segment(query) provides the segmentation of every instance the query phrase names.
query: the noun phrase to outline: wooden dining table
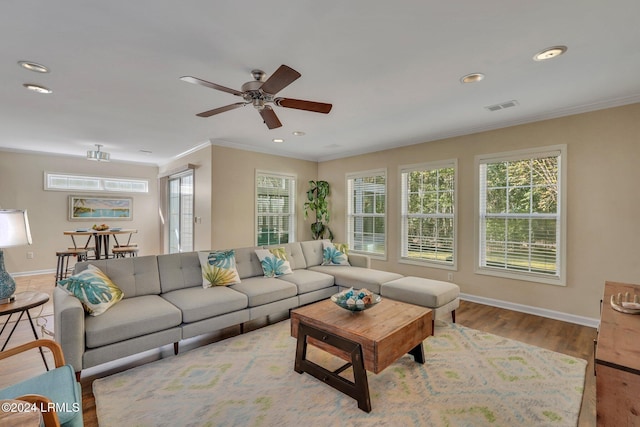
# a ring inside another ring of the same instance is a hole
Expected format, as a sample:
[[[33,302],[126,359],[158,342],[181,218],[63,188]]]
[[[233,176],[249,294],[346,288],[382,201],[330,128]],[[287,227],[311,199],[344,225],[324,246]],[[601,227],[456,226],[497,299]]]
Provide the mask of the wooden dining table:
[[[112,228],[104,230],[82,229],[64,231],[63,234],[71,236],[73,243],[75,249],[87,249],[90,245],[92,238],[95,245],[95,253],[96,259],[101,259],[102,256],[109,259],[110,237],[113,236],[116,245],[119,246],[120,244],[117,238],[118,235],[128,235],[127,245],[129,244],[133,234],[137,233],[137,229]],[[79,236],[86,236],[87,240],[84,246],[78,245],[75,238]]]

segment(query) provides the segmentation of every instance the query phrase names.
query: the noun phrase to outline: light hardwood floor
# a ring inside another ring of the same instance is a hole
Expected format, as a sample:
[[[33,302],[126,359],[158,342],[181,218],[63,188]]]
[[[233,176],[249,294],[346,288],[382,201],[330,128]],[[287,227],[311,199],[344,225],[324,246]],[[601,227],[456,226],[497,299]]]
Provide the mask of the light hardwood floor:
[[[584,359],[588,361],[584,393],[579,422],[580,427],[596,427],[595,381],[593,359],[593,341],[596,337],[596,330],[592,328],[469,302],[463,301],[457,312],[457,322],[462,325]],[[154,350],[116,362],[83,371],[81,382],[83,390],[83,406],[85,426],[90,427],[98,426],[92,387],[93,380],[137,365],[173,355],[172,345],[162,349]],[[0,366],[0,388],[44,371],[44,367],[39,354],[35,351],[22,357],[13,357],[2,362]],[[17,292],[30,290],[51,293],[54,287],[54,274],[16,277]],[[53,330],[53,304],[51,300],[41,308],[31,309],[33,319],[46,330]],[[181,351],[197,346],[229,337],[240,332],[238,327],[229,329],[198,340],[193,340],[181,346]],[[11,347],[34,338],[27,321],[21,320],[8,346]],[[251,329],[263,326],[259,321],[246,328]],[[3,343],[8,332],[6,330],[0,339]],[[38,335],[42,334],[42,327],[37,325]],[[4,325],[5,316],[0,321]],[[48,359],[52,360],[51,355],[47,354]]]

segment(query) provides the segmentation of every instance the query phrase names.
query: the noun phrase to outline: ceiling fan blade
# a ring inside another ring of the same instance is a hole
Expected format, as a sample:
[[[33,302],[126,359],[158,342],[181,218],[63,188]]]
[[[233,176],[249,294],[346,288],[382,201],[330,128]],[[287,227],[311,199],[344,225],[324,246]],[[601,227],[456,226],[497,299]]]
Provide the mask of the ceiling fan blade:
[[[269,129],[277,128],[282,126],[282,125],[277,116],[273,110],[270,106],[266,106],[261,110],[259,111],[265,123]]]
[[[214,115],[241,107],[246,105],[248,103],[242,102],[238,102],[240,103],[236,103],[225,106],[210,110],[197,114],[197,116],[202,117],[209,117]]]
[[[260,89],[265,93],[271,94],[271,95],[275,94],[290,84],[301,76],[301,74],[289,67],[285,65],[281,65],[263,84]]]
[[[288,108],[298,109],[326,114],[330,112],[332,108],[332,104],[323,103],[310,101],[287,98],[277,98],[273,100],[276,105]]]
[[[243,96],[243,92],[223,86],[197,78],[190,76],[184,76],[179,79],[189,83],[200,85],[214,89],[229,93],[239,96]]]

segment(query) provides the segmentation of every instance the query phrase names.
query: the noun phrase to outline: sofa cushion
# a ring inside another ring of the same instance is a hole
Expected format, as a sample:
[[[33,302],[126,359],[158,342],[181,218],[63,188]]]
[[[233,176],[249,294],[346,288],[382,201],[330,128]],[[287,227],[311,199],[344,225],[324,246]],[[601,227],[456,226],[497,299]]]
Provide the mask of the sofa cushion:
[[[79,299],[85,311],[92,316],[97,316],[103,313],[123,298],[123,291],[114,283],[98,268],[90,264],[88,268],[67,278],[60,280],[57,285],[70,294]]]
[[[419,277],[407,276],[383,284],[381,291],[382,295],[389,298],[422,306],[432,308],[437,308],[449,303],[459,297],[460,289],[458,285],[448,282],[441,281]]]
[[[298,289],[298,294],[302,294],[334,286],[334,277],[324,273],[303,269],[294,270],[293,274],[280,276],[279,279],[295,284]]]
[[[157,258],[161,288],[163,293],[166,293],[175,290],[193,287],[197,286],[202,288],[202,271],[197,251],[160,255]]]
[[[198,256],[201,264],[203,281],[202,282],[203,287],[206,288],[213,286],[225,286],[240,283],[240,278],[236,269],[235,250],[220,250],[214,251],[198,252]]]
[[[323,260],[323,242],[331,242],[328,240],[314,240],[301,242],[300,241],[302,249],[306,262],[307,268],[314,266],[318,266],[322,264]]]
[[[334,244],[330,242],[323,241],[323,260],[322,265],[328,265],[349,266],[348,254],[347,251],[347,244]]]
[[[229,288],[242,293],[248,297],[249,307],[255,307],[295,296],[299,293],[295,284],[276,278],[269,278],[262,276],[245,278],[239,284],[233,285]]]
[[[219,286],[209,288],[195,287],[177,290],[163,294],[162,297],[177,307],[182,311],[182,319],[183,323],[190,323],[239,310],[246,308],[248,304],[248,297],[241,293],[233,290],[227,287]]]
[[[256,249],[261,249],[261,247],[247,247],[235,249],[236,255],[236,267],[241,280],[246,278],[258,276],[262,276],[263,272],[261,263],[255,252]]]
[[[351,287],[358,289],[365,288],[375,293],[380,294],[380,286],[384,283],[403,277],[401,274],[366,268],[350,266],[314,266],[309,269],[334,276],[336,286]]]
[[[85,270],[90,264],[96,266],[108,276],[123,291],[125,300],[133,297],[145,295],[159,295],[161,292],[157,259],[155,255],[113,259],[94,260],[77,263],[74,270],[75,273]]]
[[[85,324],[86,346],[90,348],[98,347],[160,331],[180,325],[182,321],[181,311],[175,306],[158,295],[147,295],[134,298],[126,298],[98,317],[85,316]]]
[[[255,252],[259,259],[260,259],[263,271],[265,277],[275,277],[293,273],[284,248],[285,247],[276,247],[278,248],[262,249],[256,249]]]

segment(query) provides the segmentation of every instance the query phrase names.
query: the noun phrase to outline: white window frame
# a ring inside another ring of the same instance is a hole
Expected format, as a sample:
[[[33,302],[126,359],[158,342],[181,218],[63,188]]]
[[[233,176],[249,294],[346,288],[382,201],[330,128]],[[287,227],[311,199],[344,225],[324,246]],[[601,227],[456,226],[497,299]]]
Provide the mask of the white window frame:
[[[295,242],[296,236],[295,232],[296,228],[296,186],[297,176],[293,174],[286,174],[277,172],[273,172],[261,170],[256,170],[254,180],[255,192],[254,241],[256,245],[260,245],[258,242],[260,235],[258,230],[260,226],[259,222],[261,217],[288,217],[289,227],[287,231],[288,235],[288,242]],[[260,176],[273,177],[273,178],[289,180],[289,214],[278,213],[260,212],[259,207],[260,202],[258,198],[259,196],[258,179]],[[266,245],[283,244],[287,242],[273,242]]]
[[[388,223],[387,219],[388,207],[388,179],[386,168],[350,173],[346,173],[346,195],[347,199],[346,204],[346,221],[347,239],[349,250],[355,253],[368,254],[371,258],[385,260],[387,259],[387,250]],[[383,176],[385,181],[384,188],[384,199],[385,213],[354,213],[353,198],[353,180],[360,178],[375,177],[376,176]],[[353,225],[355,218],[366,218],[364,217],[378,218],[382,219],[384,223],[384,235],[382,236],[383,246],[383,252],[368,251],[356,249],[355,240],[355,231]]]
[[[457,213],[458,177],[458,164],[457,159],[447,159],[445,160],[409,165],[404,165],[399,167],[399,179],[401,189],[400,196],[400,244],[399,263],[418,265],[449,270],[457,270],[458,251],[457,239],[458,217]],[[417,171],[432,171],[453,168],[454,172],[453,195],[453,212],[449,214],[437,212],[433,213],[408,214],[409,192],[408,183],[406,179],[409,173]],[[428,259],[422,259],[408,256],[409,247],[408,234],[408,221],[409,217],[418,218],[447,218],[453,221],[452,261],[443,261]]]
[[[44,171],[44,189],[47,191],[76,191],[89,192],[130,193],[149,193],[149,181],[144,179],[122,178],[106,177],[83,175],[48,172]]]
[[[566,286],[566,230],[566,226],[567,146],[564,144],[537,148],[475,156],[476,189],[475,193],[476,235],[475,254],[476,264],[475,273],[519,280],[562,286]],[[528,216],[521,214],[496,214],[502,217],[514,217],[537,219],[541,219],[553,217],[556,221],[556,274],[511,270],[506,268],[487,266],[484,260],[484,218],[487,212],[483,212],[484,185],[481,170],[482,165],[510,161],[515,161],[538,158],[558,156],[558,166],[557,187],[558,191],[557,202],[557,212],[553,214],[532,213]]]

